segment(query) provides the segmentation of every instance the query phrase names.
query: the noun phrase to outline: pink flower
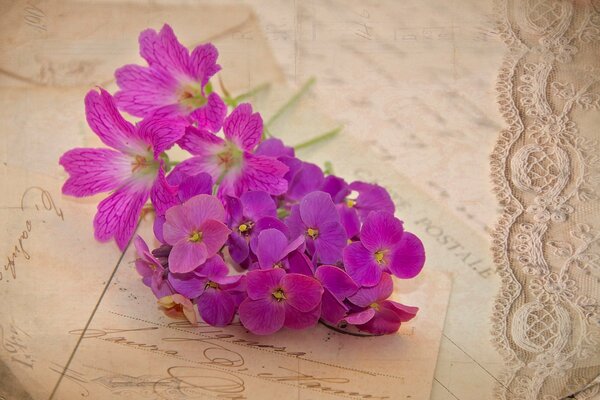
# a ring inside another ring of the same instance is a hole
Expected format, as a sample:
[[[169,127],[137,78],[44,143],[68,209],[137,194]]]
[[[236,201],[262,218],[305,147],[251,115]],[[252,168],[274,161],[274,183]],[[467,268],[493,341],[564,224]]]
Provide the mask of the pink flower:
[[[134,239],[134,243],[138,257],[135,261],[136,269],[141,276],[144,284],[152,289],[152,291],[157,298],[161,298],[168,295],[172,294],[172,291],[164,278],[166,274],[166,270],[157,258],[153,256],[144,240],[138,235]]]
[[[162,307],[165,314],[170,317],[176,319],[187,319],[192,324],[196,324],[198,320],[193,304],[189,299],[179,294],[173,294],[162,297],[158,300],[158,304]]]
[[[248,297],[240,305],[239,310],[240,322],[253,333],[260,335],[265,335],[273,333],[284,327],[295,329],[303,329],[316,324],[320,315],[320,307],[323,288],[316,279],[304,275],[292,273],[286,274],[285,270],[279,268],[264,270],[255,270],[247,273],[247,291]]]
[[[255,147],[260,143],[263,130],[263,124],[261,116],[257,113],[252,114],[252,107],[248,104],[240,104],[225,120],[223,127],[225,140],[220,138],[205,130],[188,127],[186,134],[179,143],[181,147],[195,155],[177,166],[175,170],[181,170],[189,175],[193,175],[203,172],[210,174],[215,182],[219,183],[219,194],[239,197],[243,193],[249,191],[263,191],[275,196],[284,193],[287,189],[287,181],[283,178],[288,169],[286,165],[272,157],[257,155],[253,153]]]
[[[349,301],[355,305],[363,309],[353,313],[345,318],[348,323],[356,325],[358,329],[378,335],[395,333],[400,327],[402,322],[408,321],[415,317],[418,311],[418,307],[407,306],[388,299],[391,295],[393,291],[393,282],[391,276],[387,273],[383,273],[378,284],[372,287],[364,287],[358,290],[358,292],[349,298]]]
[[[114,237],[119,247],[123,250],[133,234],[143,206],[150,196],[157,210],[168,206],[162,200],[170,189],[165,180],[163,167],[160,158],[161,153],[171,147],[184,133],[183,126],[175,120],[151,117],[143,120],[135,126],[125,120],[119,113],[110,94],[101,88],[99,93],[93,90],[86,95],[85,104],[88,124],[104,143],[116,150],[104,148],[78,148],[67,151],[58,161],[70,175],[62,189],[63,193],[77,197],[89,196],[108,191],[114,191],[98,205],[98,211],[94,220],[95,237],[102,242]]]
[[[200,194],[179,205],[169,208],[165,215],[166,220],[163,226],[163,236],[166,242],[173,246],[168,258],[170,271],[177,273],[186,273],[205,263],[207,259],[215,255],[223,245],[231,231],[224,223],[225,217],[225,211],[221,203],[216,197],[204,194]]]
[[[118,106],[132,115],[144,117],[154,114],[158,114],[173,117],[181,117],[197,122],[198,126],[214,132],[219,130],[227,111],[226,105],[216,93],[210,93],[208,80],[222,68],[216,62],[218,55],[217,49],[211,44],[200,45],[189,54],[188,50],[180,44],[170,26],[165,24],[159,33],[149,28],[139,35],[140,55],[148,62],[149,66],[127,65],[118,69],[115,73],[117,85],[121,88],[115,95]]]

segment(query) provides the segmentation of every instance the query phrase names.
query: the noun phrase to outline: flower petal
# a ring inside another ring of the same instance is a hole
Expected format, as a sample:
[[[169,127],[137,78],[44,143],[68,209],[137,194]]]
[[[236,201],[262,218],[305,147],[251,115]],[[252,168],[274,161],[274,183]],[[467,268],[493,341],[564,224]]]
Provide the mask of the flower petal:
[[[340,221],[346,232],[348,238],[352,238],[358,236],[360,231],[361,226],[357,211],[354,207],[349,207],[344,204],[337,204],[336,208],[340,217]]]
[[[177,196],[177,188],[173,186],[169,185],[165,177],[164,169],[160,166],[158,176],[152,187],[150,195],[152,203],[157,215],[164,215],[169,208],[179,205],[179,200]]]
[[[349,297],[350,302],[358,306],[366,307],[372,304],[388,298],[393,293],[393,282],[391,277],[388,273],[383,273],[378,284],[372,287],[362,287],[353,295]]]
[[[108,197],[99,203],[94,220],[95,236],[98,241],[106,241],[113,237],[122,251],[132,236],[141,213],[142,208],[146,202],[149,196],[150,188],[136,181],[130,180]]]
[[[200,81],[203,87],[208,83],[209,79],[222,68],[216,63],[218,56],[218,49],[213,45],[209,43],[207,44],[197,46],[191,53],[189,65],[190,71],[193,77]]]
[[[274,158],[253,155],[249,153],[244,153],[243,183],[249,190],[264,191],[272,195],[279,195],[285,193],[288,187],[288,182],[283,178],[288,169],[286,165]]]
[[[215,220],[224,223],[226,214],[223,206],[220,200],[213,196],[204,194],[200,194],[188,200],[183,205],[186,211],[190,216],[190,220],[194,222],[198,226],[208,220]]]
[[[161,153],[169,149],[179,140],[185,135],[187,122],[182,118],[170,118],[154,115],[145,118],[137,124],[138,133],[145,142],[152,145],[154,157],[158,159]]]
[[[331,324],[336,325],[345,317],[347,312],[348,312],[348,308],[332,294],[329,290],[325,290],[323,294],[321,306],[321,317],[327,322]]]
[[[339,222],[339,217],[330,195],[324,192],[316,191],[306,195],[300,202],[300,213],[302,220],[307,227],[312,228],[317,228],[326,223],[331,222]]]
[[[190,114],[190,118],[196,121],[199,128],[205,129],[211,132],[218,132],[221,128],[227,112],[227,107],[219,95],[213,92],[208,97],[205,105],[197,109]]]
[[[184,239],[176,243],[171,250],[168,258],[169,266],[169,270],[175,273],[185,273],[193,271],[199,266],[205,263],[208,254],[206,246],[203,242],[193,243]]]
[[[231,295],[219,289],[208,288],[197,300],[198,310],[203,320],[210,325],[220,327],[228,325],[232,322],[235,310],[235,304]]]
[[[320,189],[324,181],[324,175],[322,170],[316,165],[311,163],[303,162],[303,164],[299,171],[295,174],[289,184],[289,188],[286,196],[293,200],[298,200],[309,193]]]
[[[131,175],[132,165],[132,161],[131,157],[119,152],[109,149],[99,149],[75,148],[64,153],[60,158],[59,162],[69,174],[70,176],[62,187],[62,193],[78,197],[88,196],[112,190],[119,186]]]
[[[344,249],[343,254],[344,265],[347,273],[358,284],[366,286],[372,286],[378,283],[381,278],[382,270],[375,260],[372,253],[364,247],[363,243],[355,242],[350,244]]]
[[[176,94],[178,83],[174,77],[166,71],[152,68],[148,68],[136,65],[125,65],[115,71],[116,82],[120,89],[114,94],[115,102],[119,108],[134,116],[143,117],[148,116],[159,110],[169,106],[175,111],[179,107],[173,107],[177,102],[177,96]]]
[[[420,239],[415,235],[406,231],[397,246],[392,253],[391,260],[389,267],[390,271],[396,276],[403,279],[409,279],[414,277],[420,273],[425,263],[425,252],[424,247]]]
[[[346,298],[356,293],[359,287],[342,269],[331,265],[323,265],[318,267],[315,273],[315,276],[327,290],[331,292],[338,300],[342,301]]]
[[[202,239],[202,243],[206,245],[207,252],[209,257],[217,253],[225,243],[231,231],[224,223],[216,220],[207,220],[199,227],[203,235]]]
[[[340,223],[332,221],[321,225],[319,230],[318,237],[314,240],[315,246],[315,255],[321,263],[334,264],[342,259],[342,249],[346,246],[347,240],[346,232]]]
[[[259,233],[258,238],[257,250],[256,253],[260,267],[263,269],[268,269],[273,268],[275,264],[283,259],[283,253],[288,243],[288,239],[283,233],[276,229],[268,229]]]
[[[295,308],[302,312],[307,312],[315,308],[320,303],[323,292],[323,288],[319,282],[312,277],[300,274],[289,273],[281,278],[281,287],[286,298],[285,303]]]
[[[375,211],[370,213],[361,229],[360,239],[364,246],[373,253],[380,250],[389,250],[401,240],[403,232],[403,226],[401,221],[388,212],[382,211]]]
[[[276,332],[282,328],[284,324],[286,311],[283,304],[267,298],[263,298],[256,300],[247,297],[239,306],[239,312],[240,322],[249,330],[253,333],[259,335],[267,335]]]
[[[252,106],[248,103],[244,103],[237,106],[225,120],[223,124],[223,129],[226,138],[237,144],[243,151],[252,151],[260,141],[263,130],[263,122],[259,113],[252,113]]]
[[[200,173],[195,175],[189,176],[185,176],[181,181],[178,188],[178,197],[181,202],[184,202],[197,195],[202,194],[212,194],[213,181],[210,175],[206,173]]]
[[[163,226],[163,237],[166,243],[173,245],[182,240],[187,240],[194,229],[199,227],[192,221],[191,217],[183,205],[177,205],[166,210],[165,215],[166,220]]]
[[[289,272],[292,273],[300,274],[312,277],[314,273],[313,271],[314,267],[311,261],[303,252],[299,251],[293,251],[288,255]]]
[[[322,185],[321,190],[329,194],[335,204],[341,203],[351,192],[348,185],[345,180],[341,178],[334,175],[328,175],[324,180]]]
[[[235,263],[240,264],[247,259],[250,252],[250,250],[246,239],[240,235],[235,232],[232,232],[229,237],[228,242],[228,250],[231,257]]]
[[[405,322],[410,320],[414,318],[419,311],[419,307],[408,306],[391,300],[387,300],[380,303],[380,307],[386,308],[392,311],[400,318],[401,322]]]
[[[362,221],[365,221],[371,211],[385,211],[393,215],[395,211],[395,206],[389,194],[386,189],[378,185],[356,181],[350,184],[350,189],[353,190],[358,191],[359,194],[356,200],[356,208]]]
[[[315,326],[317,323],[321,314],[321,308],[319,304],[318,306],[311,310],[306,312],[303,312],[293,307],[289,306],[285,307],[285,316],[284,327],[292,329],[303,329]]]
[[[273,217],[277,217],[276,204],[270,195],[263,191],[251,191],[243,194],[240,198],[243,208],[243,215],[253,221],[256,221],[262,217],[268,216]]]
[[[159,68],[169,72],[190,75],[189,64],[189,55],[188,51],[177,39],[172,29],[169,25],[165,24],[159,33],[151,29],[144,30],[139,36],[140,54],[147,61],[150,66]]]
[[[208,157],[213,155],[225,146],[225,141],[212,133],[204,129],[198,129],[191,126],[186,128],[185,135],[179,140],[178,144],[185,150],[193,154]]]
[[[345,319],[349,324],[356,325],[360,325],[364,324],[370,320],[375,316],[375,310],[370,307],[366,309],[359,312],[348,315]]]
[[[197,270],[198,275],[206,277],[210,280],[215,282],[228,275],[228,268],[223,259],[220,255],[216,255],[207,259],[205,263]]]
[[[169,273],[168,278],[167,277],[169,283],[176,292],[188,298],[195,298],[202,294],[204,290],[207,280],[204,276],[200,276],[194,271],[186,273]]]
[[[133,148],[139,148],[139,139],[136,135],[135,129],[133,125],[124,119],[118,111],[111,95],[100,87],[100,93],[94,90],[90,90],[87,94],[85,98],[86,119],[90,127],[106,145],[118,150],[131,153]]]
[[[248,272],[246,276],[247,288],[248,297],[254,300],[264,298],[272,299],[272,294],[276,289],[280,287],[280,281],[287,273],[282,269],[270,269],[268,270],[256,270]]]
[[[357,326],[359,330],[365,331],[376,335],[391,334],[397,332],[400,327],[401,323],[399,316],[392,311],[383,307],[380,311],[376,312],[373,318],[366,323],[362,325]]]

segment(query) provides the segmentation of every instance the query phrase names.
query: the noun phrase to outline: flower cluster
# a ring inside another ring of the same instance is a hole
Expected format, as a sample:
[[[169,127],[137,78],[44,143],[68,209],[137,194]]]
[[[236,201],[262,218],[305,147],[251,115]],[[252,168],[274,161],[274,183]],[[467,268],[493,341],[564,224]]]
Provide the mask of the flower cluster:
[[[101,241],[114,239],[122,250],[130,242],[149,198],[155,213],[154,232],[158,247],[152,251],[139,235],[132,240],[137,251],[136,268],[166,314],[196,322],[200,316],[208,325],[227,326],[237,317],[249,331],[263,336],[284,328],[301,329],[313,326],[319,322],[336,327],[354,326],[359,330],[373,334],[390,334],[416,315],[418,309],[392,300],[393,276],[403,279],[415,278],[425,263],[423,244],[414,234],[404,231],[403,222],[394,216],[395,207],[387,191],[379,185],[357,181],[351,183],[295,156],[294,149],[275,138],[265,139],[262,117],[248,104],[236,104],[214,92],[209,79],[220,70],[215,47],[209,44],[196,47],[191,53],[179,42],[167,24],[160,31],[146,30],[140,36],[140,53],[149,66],[127,65],[115,71],[118,90],[114,96],[102,89],[90,91],[84,100],[88,125],[109,148],[77,148],[66,152],[59,161],[69,175],[62,192],[79,197],[111,192],[99,205],[94,224],[96,238]],[[180,163],[171,162],[166,152],[177,145],[192,155]],[[121,115],[121,111],[141,119],[133,125]]]

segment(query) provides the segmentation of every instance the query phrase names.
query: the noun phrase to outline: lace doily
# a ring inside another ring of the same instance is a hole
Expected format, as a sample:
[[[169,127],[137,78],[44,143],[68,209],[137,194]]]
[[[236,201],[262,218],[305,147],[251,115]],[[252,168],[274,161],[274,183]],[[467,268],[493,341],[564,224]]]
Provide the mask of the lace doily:
[[[503,212],[493,235],[494,260],[503,283],[493,310],[493,339],[508,365],[495,394],[502,399],[560,399],[569,396],[579,399],[590,399],[600,395],[600,202],[599,198],[600,156],[597,140],[600,134],[600,1],[570,0],[503,0],[497,2],[499,34],[508,47],[497,85],[500,110],[508,125],[501,133],[493,153],[491,163],[493,181]]]

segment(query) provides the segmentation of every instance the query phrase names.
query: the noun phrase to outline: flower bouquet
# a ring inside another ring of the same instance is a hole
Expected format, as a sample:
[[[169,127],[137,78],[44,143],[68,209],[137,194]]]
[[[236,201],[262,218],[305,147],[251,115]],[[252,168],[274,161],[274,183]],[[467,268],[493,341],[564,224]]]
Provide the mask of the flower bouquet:
[[[178,40],[167,24],[159,32],[149,29],[139,35],[140,53],[149,66],[125,65],[114,72],[119,90],[113,95],[103,89],[89,91],[85,98],[87,124],[109,148],[77,148],[67,151],[59,160],[69,176],[62,189],[65,194],[79,197],[111,192],[99,205],[94,221],[95,236],[100,242],[114,239],[122,251],[132,239],[137,251],[136,268],[166,314],[195,323],[200,319],[213,326],[226,326],[236,318],[251,332],[260,335],[273,334],[282,328],[303,329],[322,323],[331,328],[354,334],[378,335],[395,333],[402,323],[413,318],[419,309],[392,301],[393,275],[401,279],[415,278],[426,261],[422,242],[414,234],[404,231],[402,221],[394,216],[395,207],[387,191],[374,183],[349,182],[295,156],[295,150],[266,132],[262,118],[248,103],[239,103],[245,96],[231,97],[226,90],[214,91],[210,80],[219,70],[217,49],[211,44],[200,45],[189,52]],[[141,237],[133,236],[140,219],[150,211],[154,213],[154,234],[159,246],[152,251]],[[180,162],[172,161],[166,152],[175,145],[188,152],[190,157]],[[125,120],[121,111],[141,119],[135,125]]]

